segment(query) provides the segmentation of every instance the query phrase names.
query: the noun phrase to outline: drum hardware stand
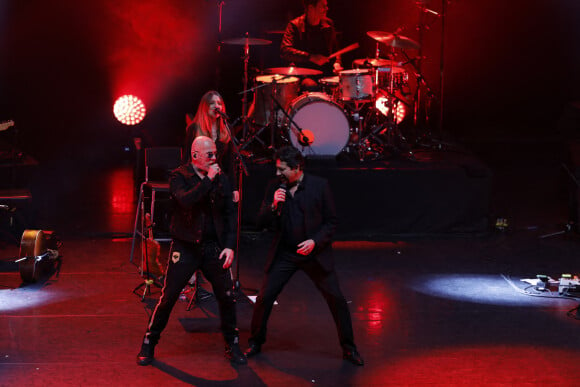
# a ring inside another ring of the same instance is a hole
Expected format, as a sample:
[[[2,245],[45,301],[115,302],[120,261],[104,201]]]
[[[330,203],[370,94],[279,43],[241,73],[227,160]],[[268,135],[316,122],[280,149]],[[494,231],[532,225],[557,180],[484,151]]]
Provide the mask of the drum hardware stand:
[[[354,105],[351,109],[348,105],[346,110],[349,110],[352,120],[357,123],[353,130],[353,131],[356,136],[356,141],[353,145],[355,149],[355,155],[361,162],[364,161],[364,157],[366,149],[366,143],[369,136],[363,137],[363,129],[364,117],[359,113],[367,102],[365,101],[355,101]]]
[[[411,148],[408,144],[406,137],[402,133],[396,120],[395,99],[401,101],[392,94],[387,92],[388,96],[389,113],[384,122],[378,125],[364,139],[365,143],[371,137],[380,144],[383,148],[387,147],[395,150],[399,154],[405,154],[406,158],[414,161],[415,157]],[[387,139],[386,144],[382,139],[377,136],[383,132],[387,132],[385,135]],[[396,138],[399,142],[398,145],[392,140]]]
[[[278,127],[277,122],[277,117],[276,110],[272,102],[270,105],[270,116],[269,121],[267,125],[263,126],[254,133],[251,137],[244,141],[244,143],[241,149],[244,149],[254,140],[258,141],[262,146],[270,150],[276,151],[275,142],[275,132]],[[266,144],[259,137],[265,129],[270,128],[270,144],[267,148]],[[272,80],[273,89],[273,93],[271,95],[272,100],[274,100],[274,96],[277,92],[277,81],[275,76]],[[271,84],[265,83],[244,91],[241,93],[246,93],[251,91],[255,91]],[[285,75],[278,79],[284,79],[291,76]]]

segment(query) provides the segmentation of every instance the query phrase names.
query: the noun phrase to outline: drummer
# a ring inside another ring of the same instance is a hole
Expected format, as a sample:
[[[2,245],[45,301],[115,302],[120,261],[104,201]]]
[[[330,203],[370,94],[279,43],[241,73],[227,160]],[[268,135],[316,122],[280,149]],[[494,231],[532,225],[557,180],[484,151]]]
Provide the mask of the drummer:
[[[325,75],[329,76],[342,70],[339,56],[334,61],[328,57],[338,50],[336,32],[333,21],[327,17],[328,5],[327,0],[302,0],[305,9],[305,13],[289,22],[286,28],[281,45],[281,55],[282,59],[289,62],[293,65],[321,70]],[[317,82],[311,79],[307,78],[302,81],[302,89],[310,91],[319,90]]]

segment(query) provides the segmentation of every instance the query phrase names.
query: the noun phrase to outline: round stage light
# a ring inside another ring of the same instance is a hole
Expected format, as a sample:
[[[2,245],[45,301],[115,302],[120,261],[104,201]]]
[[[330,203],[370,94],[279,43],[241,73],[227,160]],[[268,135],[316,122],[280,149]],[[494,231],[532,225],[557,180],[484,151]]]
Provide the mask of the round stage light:
[[[133,95],[125,95],[118,98],[115,103],[113,109],[114,114],[117,119],[122,123],[126,125],[135,125],[141,122],[145,116],[146,110],[144,103],[137,97]]]

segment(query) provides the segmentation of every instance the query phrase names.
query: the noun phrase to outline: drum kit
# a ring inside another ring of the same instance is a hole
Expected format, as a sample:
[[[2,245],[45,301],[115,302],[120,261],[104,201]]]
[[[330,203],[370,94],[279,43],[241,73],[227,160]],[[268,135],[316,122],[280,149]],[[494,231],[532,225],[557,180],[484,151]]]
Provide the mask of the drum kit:
[[[336,157],[344,154],[360,161],[381,158],[388,152],[413,158],[412,152],[398,126],[412,108],[412,103],[405,98],[409,90],[409,73],[402,62],[394,59],[398,57],[396,50],[419,49],[420,45],[410,38],[393,33],[378,31],[370,31],[366,34],[377,43],[376,56],[353,60],[353,68],[340,71],[335,76],[323,77],[321,71],[309,68],[291,67],[267,68],[253,79],[253,86],[249,88],[248,66],[250,46],[272,44],[269,40],[247,37],[224,40],[224,44],[244,46],[244,89],[242,93],[242,120],[244,128],[241,132],[240,148],[251,154],[264,150],[272,151],[283,145],[292,144],[306,156]],[[301,91],[301,81],[305,78],[313,78],[318,80],[320,91]],[[357,49],[359,45],[355,43],[331,55],[333,57]],[[381,45],[389,48],[388,58],[380,58]],[[251,106],[247,103],[249,95],[253,95]]]

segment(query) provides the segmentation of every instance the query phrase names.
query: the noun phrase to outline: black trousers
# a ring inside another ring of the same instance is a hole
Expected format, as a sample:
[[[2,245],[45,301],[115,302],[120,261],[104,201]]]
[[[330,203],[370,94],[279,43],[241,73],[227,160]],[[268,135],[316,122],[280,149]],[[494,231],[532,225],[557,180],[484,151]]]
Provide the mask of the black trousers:
[[[187,284],[193,273],[199,269],[211,284],[218,303],[221,321],[221,329],[227,344],[238,343],[238,333],[236,317],[235,298],[233,291],[233,283],[230,270],[222,268],[223,260],[218,260],[221,250],[216,242],[206,242],[199,244],[191,243],[178,240],[173,240],[171,247],[171,252],[162,293],[151,317],[145,337],[149,342],[157,343],[161,334],[168,322],[170,314],[182,290]]]
[[[323,268],[321,264],[315,259],[304,260],[294,254],[282,252],[277,255],[270,269],[266,274],[261,288],[257,297],[252,316],[250,344],[263,344],[266,340],[267,324],[274,302],[292,276],[299,270],[304,271],[324,297],[331,311],[338,333],[340,345],[344,351],[351,351],[355,348],[351,317],[348,305],[341,291],[334,269],[329,271]]]

